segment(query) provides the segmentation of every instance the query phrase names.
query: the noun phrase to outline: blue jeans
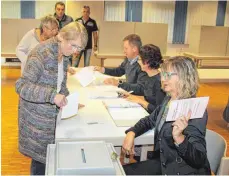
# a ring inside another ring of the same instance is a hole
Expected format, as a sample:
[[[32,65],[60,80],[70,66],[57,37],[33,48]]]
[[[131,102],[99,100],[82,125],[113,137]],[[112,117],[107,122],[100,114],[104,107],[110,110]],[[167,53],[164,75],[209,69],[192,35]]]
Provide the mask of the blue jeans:
[[[46,165],[37,161],[32,159],[31,163],[31,167],[30,174],[33,175],[45,175],[45,167]]]
[[[92,50],[93,49],[87,49],[82,51],[81,51],[78,58],[75,63],[75,65],[73,62],[73,66],[76,67],[78,67],[80,62],[80,60],[83,54],[84,54],[84,67],[91,65],[90,64],[90,58]]]

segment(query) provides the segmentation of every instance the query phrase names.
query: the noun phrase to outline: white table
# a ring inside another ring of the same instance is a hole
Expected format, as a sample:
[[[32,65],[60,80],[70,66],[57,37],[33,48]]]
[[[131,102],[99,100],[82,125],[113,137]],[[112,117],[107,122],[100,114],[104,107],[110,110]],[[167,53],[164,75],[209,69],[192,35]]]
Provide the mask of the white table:
[[[70,92],[79,92],[80,98],[80,103],[85,105],[85,107],[79,110],[78,114],[70,119],[62,120],[57,123],[56,130],[55,141],[93,141],[102,140],[108,143],[112,143],[116,147],[120,147],[115,149],[120,153],[120,148],[126,135],[125,136],[125,131],[129,127],[117,127],[108,112],[104,105],[102,104],[102,100],[94,99],[89,99],[88,93],[96,87],[92,86],[86,87],[82,87],[77,80],[72,77],[74,76],[69,76],[67,83]],[[152,130],[145,134],[135,139],[135,145],[150,145],[154,144],[154,131]],[[149,146],[144,146],[142,152],[141,160],[145,160],[147,151]],[[98,124],[93,124],[89,125],[88,122],[98,122]],[[149,149],[153,149],[151,145]]]

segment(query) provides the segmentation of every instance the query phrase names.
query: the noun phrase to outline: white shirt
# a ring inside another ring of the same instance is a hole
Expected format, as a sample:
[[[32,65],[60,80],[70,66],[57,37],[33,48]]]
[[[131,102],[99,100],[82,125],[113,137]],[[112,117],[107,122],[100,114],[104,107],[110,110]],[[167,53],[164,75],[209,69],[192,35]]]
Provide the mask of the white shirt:
[[[22,75],[27,59],[27,58],[30,52],[33,48],[35,48],[36,45],[40,43],[35,31],[37,29],[33,29],[29,31],[23,36],[23,37],[19,43],[16,49],[16,55],[21,62],[21,73]]]
[[[63,58],[62,61],[58,63],[58,74],[57,89],[57,93],[59,93],[61,89],[61,85],[63,81],[64,76],[63,65]]]

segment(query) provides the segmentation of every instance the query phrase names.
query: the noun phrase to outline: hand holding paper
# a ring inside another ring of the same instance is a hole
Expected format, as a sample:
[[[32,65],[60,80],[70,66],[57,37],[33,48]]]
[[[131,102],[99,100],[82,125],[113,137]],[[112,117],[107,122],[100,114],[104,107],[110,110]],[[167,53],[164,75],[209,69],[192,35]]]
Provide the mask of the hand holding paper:
[[[63,106],[62,113],[61,119],[65,119],[73,116],[77,114],[78,112],[78,93],[76,92],[72,94],[71,94],[68,96],[67,97],[68,104],[64,107]]]
[[[183,132],[186,127],[188,126],[188,122],[191,116],[191,111],[189,111],[187,116],[185,116],[187,117],[183,116],[177,119],[176,120],[172,125],[173,127],[172,133],[174,141],[179,144],[183,142],[184,138]]]

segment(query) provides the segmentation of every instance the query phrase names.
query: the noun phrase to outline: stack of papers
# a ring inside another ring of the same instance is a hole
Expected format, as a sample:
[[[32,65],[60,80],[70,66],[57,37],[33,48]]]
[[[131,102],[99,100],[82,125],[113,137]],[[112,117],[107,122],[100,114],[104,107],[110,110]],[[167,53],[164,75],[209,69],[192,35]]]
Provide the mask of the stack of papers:
[[[108,108],[109,113],[116,125],[116,126],[121,127],[130,127],[135,125],[140,119],[145,117],[149,115],[147,111],[142,107],[137,107],[139,108]]]
[[[131,102],[127,100],[122,98],[117,98],[119,99],[104,100],[103,101],[104,105],[109,108],[129,108],[140,107],[142,106],[136,103],[132,102]]]
[[[140,119],[145,117],[145,116],[149,115],[147,111],[140,105],[139,104],[128,101],[126,99],[120,98],[115,99],[103,100],[103,102],[107,109],[109,113],[116,125],[116,126],[121,127],[129,127],[135,125]]]

